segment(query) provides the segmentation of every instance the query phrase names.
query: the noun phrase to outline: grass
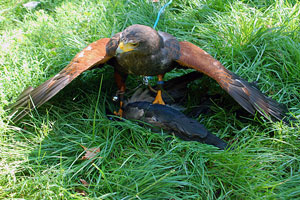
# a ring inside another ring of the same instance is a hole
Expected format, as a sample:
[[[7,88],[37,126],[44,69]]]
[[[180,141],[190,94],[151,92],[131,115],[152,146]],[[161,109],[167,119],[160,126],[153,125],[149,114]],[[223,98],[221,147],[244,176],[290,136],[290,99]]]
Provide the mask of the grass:
[[[7,0],[1,3],[0,30],[0,80],[0,199],[7,199],[263,199],[300,199],[300,163],[299,120],[289,127],[279,122],[269,122],[258,116],[253,117],[245,112],[213,81],[205,77],[189,86],[188,108],[198,105],[202,95],[221,94],[219,98],[212,99],[211,113],[199,116],[198,120],[212,132],[235,146],[233,151],[220,151],[211,146],[192,142],[185,142],[177,138],[154,133],[132,122],[118,122],[108,120],[106,113],[117,108],[110,100],[116,90],[113,79],[113,70],[109,67],[84,73],[48,103],[33,113],[17,126],[13,126],[7,123],[7,111],[3,108],[13,101],[24,88],[30,85],[37,86],[59,71],[86,45],[100,38],[109,37],[130,25],[137,23],[152,26],[159,9],[167,0],[155,5],[149,1],[135,0],[130,1],[62,0],[57,1],[41,0],[41,4],[33,10],[27,10],[22,5],[26,0]],[[190,41],[204,49],[219,60],[230,70],[251,81],[257,81],[260,89],[268,95],[289,107],[291,114],[299,118],[300,112],[300,28],[300,4],[295,1],[284,1],[185,0],[175,1],[168,7],[158,23],[158,29],[172,34],[180,40]],[[80,160],[84,153],[81,145],[100,148],[99,157],[95,160]],[[128,82],[129,91],[139,85],[131,76]],[[85,179],[90,185],[85,187],[79,179]],[[183,71],[170,72],[170,76],[177,75]],[[98,86],[103,74],[102,87]],[[100,91],[99,103],[96,102]]]

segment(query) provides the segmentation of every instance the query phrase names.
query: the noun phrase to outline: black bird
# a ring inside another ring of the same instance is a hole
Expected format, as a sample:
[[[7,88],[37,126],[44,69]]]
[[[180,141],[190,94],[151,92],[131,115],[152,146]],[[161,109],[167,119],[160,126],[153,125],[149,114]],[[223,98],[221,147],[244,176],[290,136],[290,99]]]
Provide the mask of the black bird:
[[[139,101],[126,104],[123,109],[123,118],[131,120],[139,120],[145,122],[154,126],[155,127],[159,127],[167,131],[171,131],[177,136],[185,140],[192,141],[196,141],[208,144],[213,145],[223,150],[229,147],[227,143],[208,131],[204,126],[197,121],[193,119],[188,117],[182,113],[175,109],[169,106],[165,105],[157,104],[153,104],[149,102],[143,101]]]
[[[178,108],[172,106],[157,104],[151,104],[154,98],[149,94],[149,90],[144,90],[138,89],[127,102],[125,101],[123,108],[123,118],[130,120],[137,120],[142,121],[157,127],[164,129],[165,131],[172,132],[177,136],[185,140],[192,141],[196,141],[208,144],[213,145],[223,150],[229,147],[227,143],[208,131],[204,126],[197,121],[193,119],[188,117],[181,112],[177,110]],[[182,93],[174,91],[175,93],[182,94]]]

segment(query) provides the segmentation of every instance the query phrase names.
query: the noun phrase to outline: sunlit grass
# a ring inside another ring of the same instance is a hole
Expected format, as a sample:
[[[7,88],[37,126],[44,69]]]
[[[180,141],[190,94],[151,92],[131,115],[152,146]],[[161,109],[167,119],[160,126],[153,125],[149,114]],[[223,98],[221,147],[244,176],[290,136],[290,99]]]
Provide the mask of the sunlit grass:
[[[48,103],[32,113],[18,126],[10,126],[6,120],[7,114],[4,107],[15,100],[19,93],[29,85],[36,86],[54,75],[68,63],[76,53],[88,44],[100,38],[109,37],[130,25],[136,23],[153,26],[158,10],[166,1],[161,1],[157,4],[142,0],[124,1],[109,1],[67,0],[53,1],[43,0],[36,9],[28,10],[21,5],[28,1],[6,1],[1,4],[0,29],[0,119],[0,198],[49,199],[84,199],[80,192],[85,191],[88,198],[109,199],[297,199],[300,195],[300,162],[299,121],[295,121],[291,128],[278,122],[274,123],[266,121],[259,116],[253,117],[245,112],[213,81],[206,77],[196,81],[189,88],[187,107],[198,105],[202,95],[222,95],[212,99],[211,113],[199,115],[198,119],[209,130],[235,146],[235,150],[227,152],[220,151],[211,146],[192,142],[185,142],[175,137],[157,134],[132,122],[110,121],[106,115],[116,108],[111,99],[116,90],[113,79],[113,71],[109,66],[85,73],[67,87]],[[268,95],[289,107],[291,114],[299,118],[300,98],[300,49],[299,26],[300,4],[295,1],[282,1],[185,0],[173,2],[162,15],[157,28],[172,34],[180,40],[187,40],[196,44],[221,61],[227,68],[252,82],[257,81],[258,87]],[[80,160],[84,153],[81,145],[100,148],[99,158],[95,160]],[[132,90],[139,84],[134,77],[129,77],[128,90]],[[86,188],[79,180],[84,179],[90,184]],[[101,90],[98,106],[97,101],[99,90]],[[103,85],[99,87],[103,73]],[[171,72],[172,77],[180,72]]]

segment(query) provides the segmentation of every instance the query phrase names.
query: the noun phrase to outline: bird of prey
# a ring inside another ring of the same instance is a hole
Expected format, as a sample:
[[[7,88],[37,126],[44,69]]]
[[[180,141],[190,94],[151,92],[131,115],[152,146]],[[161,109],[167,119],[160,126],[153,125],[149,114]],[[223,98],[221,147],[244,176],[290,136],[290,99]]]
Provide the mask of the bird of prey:
[[[286,107],[263,94],[255,85],[248,82],[232,72],[225,68],[222,64],[196,45],[186,41],[179,42],[175,37],[165,32],[157,31],[150,27],[143,25],[136,24],[128,27],[121,32],[116,34],[111,38],[104,38],[94,42],[89,45],[76,55],[66,67],[56,75],[34,89],[30,88],[26,89],[10,107],[13,115],[12,120],[16,121],[20,119],[28,113],[30,109],[39,107],[51,98],[83,72],[90,69],[108,64],[114,67],[114,75],[118,88],[118,93],[120,101],[120,109],[117,114],[122,115],[123,95],[125,91],[125,82],[128,74],[158,77],[158,88],[156,97],[153,103],[164,104],[162,97],[163,80],[164,74],[179,66],[193,69],[206,75],[212,78],[227,92],[245,109],[253,115],[257,111],[265,117],[280,120],[284,120],[287,111]]]

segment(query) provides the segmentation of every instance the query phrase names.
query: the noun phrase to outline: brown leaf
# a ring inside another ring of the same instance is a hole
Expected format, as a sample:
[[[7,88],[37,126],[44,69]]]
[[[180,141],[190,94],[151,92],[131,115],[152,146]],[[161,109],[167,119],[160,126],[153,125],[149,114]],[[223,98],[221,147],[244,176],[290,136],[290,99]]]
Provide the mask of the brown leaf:
[[[79,188],[75,189],[75,192],[82,196],[87,196],[88,195],[87,192],[81,189],[77,189]]]
[[[85,152],[84,156],[82,156],[81,160],[85,160],[96,159],[96,155],[100,152],[100,148],[96,147],[98,148],[89,148],[89,149],[85,147],[82,145],[80,146],[85,150],[86,154]],[[99,158],[101,158],[100,156]]]
[[[89,185],[89,184],[86,180],[82,179],[80,179],[80,182],[84,185],[82,186],[88,187]]]

